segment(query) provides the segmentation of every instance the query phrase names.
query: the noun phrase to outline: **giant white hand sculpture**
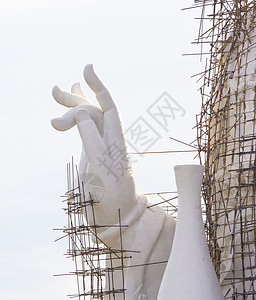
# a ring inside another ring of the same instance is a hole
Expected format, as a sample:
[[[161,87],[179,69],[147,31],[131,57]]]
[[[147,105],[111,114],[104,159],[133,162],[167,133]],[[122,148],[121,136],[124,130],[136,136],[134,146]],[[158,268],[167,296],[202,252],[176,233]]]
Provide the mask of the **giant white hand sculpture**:
[[[120,212],[122,225],[127,225],[122,232],[123,248],[141,252],[126,260],[126,265],[146,265],[142,267],[126,268],[125,276],[126,300],[141,299],[156,300],[161,281],[166,264],[161,262],[167,261],[170,253],[175,227],[175,221],[160,208],[147,208],[147,200],[145,196],[137,194],[130,161],[126,147],[118,111],[110,94],[107,89],[94,72],[92,65],[86,65],[84,72],[84,76],[87,83],[96,95],[100,108],[90,103],[88,99],[83,95],[79,84],[73,85],[71,93],[64,92],[57,87],[53,87],[53,96],[57,102],[68,107],[74,107],[63,116],[52,120],[53,127],[58,130],[67,130],[77,125],[83,144],[82,154],[79,169],[79,179],[85,185],[85,199],[92,197],[94,212],[87,209],[86,217],[89,224],[105,225],[96,231],[99,238],[111,247],[120,247],[118,226],[112,226],[119,224],[119,210]],[[117,273],[114,284],[122,288],[122,277]],[[95,187],[104,188],[104,192],[99,194],[95,193]],[[117,294],[114,299],[119,299]]]

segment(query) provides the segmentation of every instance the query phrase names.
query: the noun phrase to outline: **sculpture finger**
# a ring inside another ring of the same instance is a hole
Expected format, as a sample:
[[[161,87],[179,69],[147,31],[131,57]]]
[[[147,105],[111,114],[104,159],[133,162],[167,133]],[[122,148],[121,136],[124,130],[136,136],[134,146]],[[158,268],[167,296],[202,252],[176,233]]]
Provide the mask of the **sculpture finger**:
[[[84,77],[86,82],[96,95],[96,97],[103,111],[104,112],[116,107],[114,102],[109,92],[105,86],[102,82],[98,77],[94,71],[93,66],[92,64],[89,64],[85,66],[84,73]]]
[[[59,103],[67,107],[76,107],[74,106],[89,104],[89,102],[86,98],[82,97],[79,95],[74,94],[63,91],[57,86],[55,86],[52,91],[52,94],[55,100]]]
[[[85,152],[83,145],[82,146],[82,150],[80,159],[79,168],[79,180],[80,178],[81,182],[86,183],[86,178],[88,169],[88,165],[89,165],[88,159]]]
[[[112,112],[114,111],[110,110],[105,113],[104,114],[104,141],[108,148],[109,156],[117,165],[121,166],[124,171],[130,173],[128,172],[132,169],[130,159],[130,155],[128,151],[124,137],[122,128],[118,114]]]
[[[124,143],[120,121],[118,112],[113,100],[107,89],[95,73],[92,65],[86,65],[84,72],[84,76],[87,83],[90,87],[95,93],[97,98],[104,113],[103,117],[104,119],[104,140],[109,147],[113,142],[117,142],[121,146],[123,147]]]
[[[95,123],[101,135],[103,135],[103,127],[102,123],[103,123],[102,113],[101,109],[96,106],[92,105],[80,105],[71,109],[62,116],[58,118],[54,118],[51,122],[52,126],[57,130],[61,131],[65,131],[71,128],[76,125],[76,114],[78,110],[82,108],[86,110],[89,114],[91,118]]]
[[[89,163],[97,165],[99,165],[99,160],[104,154],[104,153],[108,154],[108,151],[106,146],[94,122],[91,118],[89,114],[85,109],[82,108],[77,111],[76,116],[76,120],[78,128],[83,144]]]
[[[74,84],[73,84],[71,88],[71,93],[78,95],[84,98],[89,102],[87,103],[91,102],[89,100],[84,94],[82,90],[81,86],[79,82],[78,82]]]
[[[104,140],[108,147],[114,143],[117,144],[120,148],[124,148],[125,146],[122,127],[118,112],[117,113],[116,109],[112,109],[104,113],[103,117],[104,127]]]
[[[104,141],[108,149],[110,157],[113,159],[113,157],[115,150],[121,151],[121,157],[127,157],[127,152],[125,143],[121,124],[118,112],[115,104],[110,94],[105,86],[98,77],[95,73],[92,65],[86,65],[84,72],[84,76],[87,83],[90,87],[95,93],[98,101],[103,111],[104,137]],[[124,158],[125,162],[130,166],[129,159]]]
[[[76,116],[76,111],[75,109],[71,109],[61,117],[52,119],[51,122],[52,125],[56,130],[61,131],[65,131],[71,128],[76,125],[76,119],[75,114]]]

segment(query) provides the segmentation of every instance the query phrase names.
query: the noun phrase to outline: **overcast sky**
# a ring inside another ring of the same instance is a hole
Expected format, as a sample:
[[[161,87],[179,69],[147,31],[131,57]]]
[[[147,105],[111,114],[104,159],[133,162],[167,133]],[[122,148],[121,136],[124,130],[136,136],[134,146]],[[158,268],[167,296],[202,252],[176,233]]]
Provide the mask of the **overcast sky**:
[[[201,99],[196,79],[190,77],[205,68],[197,56],[182,56],[183,53],[198,52],[198,47],[190,45],[198,31],[198,22],[193,19],[201,14],[199,10],[180,10],[193,5],[193,1],[141,0],[1,0],[0,20],[1,36],[0,40],[1,113],[1,192],[2,190],[0,228],[1,237],[0,258],[0,300],[59,300],[68,299],[65,295],[74,293],[74,285],[71,278],[52,277],[54,274],[71,272],[75,267],[62,256],[66,252],[67,241],[56,243],[52,242],[60,236],[52,228],[62,228],[66,221],[60,196],[66,192],[66,165],[74,155],[75,162],[79,162],[81,144],[76,127],[67,132],[57,132],[50,126],[50,120],[63,114],[68,110],[54,101],[51,94],[52,87],[56,84],[68,91],[74,82],[80,81],[86,94],[95,102],[94,95],[83,81],[83,68],[88,63],[93,63],[96,71],[111,91],[122,115],[123,127],[128,130],[137,122],[142,120],[154,128],[157,139],[147,150],[144,145],[132,145],[140,151],[186,150],[190,148],[169,140],[170,136],[190,143],[196,137],[195,124],[195,115],[200,112]],[[138,159],[134,166],[138,191],[144,193],[176,190],[172,169],[175,164],[199,163],[193,159],[195,153],[177,154],[148,155]],[[168,100],[173,106],[173,116],[168,118],[164,127],[149,113],[165,91],[172,97]]]

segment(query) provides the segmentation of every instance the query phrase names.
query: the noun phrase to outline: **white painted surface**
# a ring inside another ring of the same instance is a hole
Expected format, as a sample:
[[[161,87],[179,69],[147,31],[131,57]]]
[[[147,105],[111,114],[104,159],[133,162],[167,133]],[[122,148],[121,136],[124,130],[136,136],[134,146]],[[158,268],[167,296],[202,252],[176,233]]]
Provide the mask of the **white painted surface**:
[[[180,165],[175,167],[175,175],[178,192],[179,202],[179,206],[177,224],[172,251],[166,269],[157,299],[160,300],[224,300],[223,295],[212,264],[208,249],[203,225],[201,207],[201,185],[204,167],[199,165]]]

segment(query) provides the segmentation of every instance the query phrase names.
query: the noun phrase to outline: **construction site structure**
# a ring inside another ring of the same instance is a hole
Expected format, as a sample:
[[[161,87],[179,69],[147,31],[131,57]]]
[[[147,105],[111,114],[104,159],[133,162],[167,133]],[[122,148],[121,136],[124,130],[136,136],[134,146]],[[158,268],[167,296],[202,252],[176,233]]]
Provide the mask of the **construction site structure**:
[[[199,34],[195,42],[199,44],[201,49],[199,54],[202,58],[206,56],[206,62],[205,71],[197,75],[202,82],[200,89],[202,98],[202,105],[201,112],[197,117],[197,138],[200,160],[205,166],[205,173],[203,195],[206,207],[206,223],[208,240],[211,256],[224,293],[225,299],[256,299],[256,258],[255,254],[256,236],[256,205],[255,200],[256,168],[255,153],[256,147],[255,118],[256,99],[256,1],[228,0],[218,1],[197,1],[196,7],[201,9]]]

